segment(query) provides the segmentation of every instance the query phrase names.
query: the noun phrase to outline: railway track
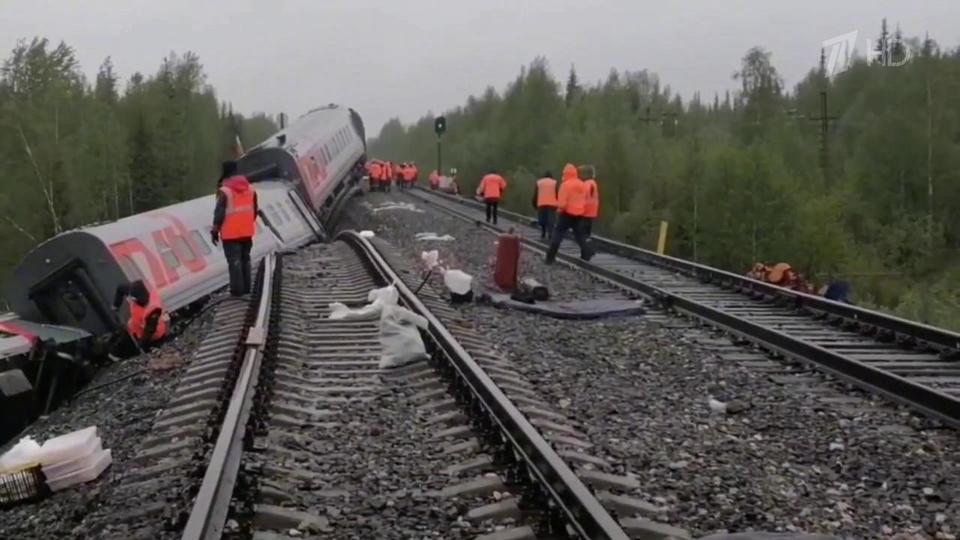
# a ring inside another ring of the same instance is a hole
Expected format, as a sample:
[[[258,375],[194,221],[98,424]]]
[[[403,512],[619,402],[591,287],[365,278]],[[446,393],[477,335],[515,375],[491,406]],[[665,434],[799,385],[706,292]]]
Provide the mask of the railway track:
[[[664,306],[730,332],[773,352],[797,359],[849,383],[907,405],[952,427],[960,427],[960,335],[949,331],[766,284],[738,275],[674,258],[662,256],[643,249],[596,236],[592,239],[599,252],[590,262],[579,260],[574,242],[565,242],[557,259],[623,288],[650,298]],[[545,251],[530,217],[500,209],[501,225],[485,224],[483,205],[476,201],[418,189],[407,193],[412,197],[462,219],[475,222],[494,232],[504,232],[512,227],[526,246],[541,252]]]
[[[177,484],[178,493],[191,493],[189,514],[173,505],[165,511],[163,529],[184,539],[229,538],[282,538],[314,535],[339,537],[554,538],[627,538],[657,532],[685,537],[687,533],[646,519],[648,508],[617,491],[635,480],[603,472],[603,461],[586,453],[590,446],[572,422],[537,400],[535,391],[466,327],[447,328],[443,321],[455,321],[455,313],[437,293],[415,295],[407,285],[416,278],[412,268],[396,269],[373,243],[349,231],[334,242],[264,259],[257,288],[226,371],[229,388],[219,390],[220,400],[208,402],[221,414],[184,418],[177,424],[199,432],[197,425],[217,426],[199,437],[208,442],[199,453],[194,445],[189,463],[159,465],[189,478]],[[330,302],[356,306],[366,303],[369,289],[395,284],[402,305],[425,318],[429,358],[394,370],[379,370],[378,320],[330,320]],[[155,529],[139,528],[140,537],[158,533]],[[214,368],[190,367],[193,373]]]

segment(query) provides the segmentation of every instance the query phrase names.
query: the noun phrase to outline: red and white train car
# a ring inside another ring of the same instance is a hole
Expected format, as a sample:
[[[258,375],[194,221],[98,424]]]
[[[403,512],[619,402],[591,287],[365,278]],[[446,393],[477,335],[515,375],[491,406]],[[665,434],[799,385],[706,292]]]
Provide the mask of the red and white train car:
[[[172,312],[205,297],[229,281],[222,248],[209,242],[215,199],[214,194],[103,224],[66,232],[43,242],[25,257],[6,288],[6,296],[17,316],[28,321],[74,327],[98,337],[113,332],[117,326],[110,307],[117,285],[140,278],[160,294],[166,308]],[[276,233],[259,223],[251,256],[257,261],[270,251],[297,247],[323,234],[322,225],[344,195],[359,182],[365,151],[363,123],[353,110],[332,105],[310,111],[282,131],[248,151],[239,161],[239,169],[255,182],[259,205],[276,229]],[[211,178],[211,193],[215,192],[215,181]]]

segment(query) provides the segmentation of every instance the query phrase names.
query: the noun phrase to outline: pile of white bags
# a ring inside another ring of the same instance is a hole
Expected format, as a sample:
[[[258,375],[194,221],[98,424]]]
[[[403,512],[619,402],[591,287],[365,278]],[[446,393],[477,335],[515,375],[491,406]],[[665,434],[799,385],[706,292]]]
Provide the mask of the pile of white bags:
[[[419,330],[427,328],[428,324],[426,319],[398,305],[399,295],[394,286],[371,290],[368,294],[368,304],[360,308],[350,308],[341,303],[330,303],[331,311],[330,320],[373,320],[379,318],[379,339],[381,347],[380,369],[399,367],[426,358],[427,354]]]
[[[0,458],[0,471],[10,471],[33,464],[40,463],[47,482],[52,491],[58,491],[74,485],[94,480],[112,463],[112,451],[102,449],[102,441],[95,426],[87,428],[50,439],[41,446],[29,436],[22,439]]]

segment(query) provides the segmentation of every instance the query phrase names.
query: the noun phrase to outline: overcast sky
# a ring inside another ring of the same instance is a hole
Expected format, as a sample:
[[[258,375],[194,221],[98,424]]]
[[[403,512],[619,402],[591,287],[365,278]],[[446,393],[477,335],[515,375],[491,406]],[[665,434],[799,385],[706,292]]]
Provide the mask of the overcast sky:
[[[211,84],[240,111],[286,112],[294,117],[317,105],[335,102],[352,106],[364,117],[372,135],[393,115],[408,123],[430,110],[438,112],[457,106],[492,83],[499,91],[519,73],[520,67],[542,54],[560,79],[574,64],[583,81],[603,79],[611,68],[630,70],[649,69],[686,97],[699,89],[706,98],[733,86],[730,76],[748,47],[762,45],[773,53],[774,62],[791,88],[817,61],[822,40],[859,29],[858,48],[877,35],[881,18],[900,24],[908,37],[929,32],[943,47],[956,47],[960,41],[960,0],[593,0],[226,0],[216,1],[194,0],[0,0],[0,50],[4,59],[19,39],[39,35],[74,46],[85,72],[92,76],[103,59],[110,55],[124,80],[136,71],[153,73],[166,53],[192,50],[199,55]]]

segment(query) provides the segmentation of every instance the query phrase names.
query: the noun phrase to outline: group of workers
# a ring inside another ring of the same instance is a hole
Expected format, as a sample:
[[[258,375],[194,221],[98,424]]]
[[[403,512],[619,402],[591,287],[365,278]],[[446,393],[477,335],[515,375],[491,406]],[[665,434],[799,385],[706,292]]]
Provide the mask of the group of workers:
[[[830,300],[851,304],[852,302],[849,297],[851,288],[848,282],[840,280],[834,280],[818,289],[800,273],[795,270],[789,263],[783,262],[772,265],[768,265],[758,261],[746,275],[750,278],[807,294],[818,295]]]
[[[236,161],[223,162],[221,175],[217,183],[216,203],[214,208],[211,232],[211,241],[215,246],[222,242],[224,255],[227,262],[231,295],[238,298],[247,295],[252,291],[251,253],[258,217],[264,220],[265,225],[275,231],[267,216],[259,209],[256,191],[247,178],[239,173]],[[141,279],[117,286],[113,306],[115,312],[127,300],[129,314],[125,328],[136,348],[142,351],[162,340],[167,335],[170,319],[156,290],[149,289]]]
[[[561,182],[557,182],[550,171],[546,171],[536,182],[532,203],[536,211],[541,233],[541,240],[551,240],[545,261],[549,264],[554,262],[561,243],[569,230],[580,247],[580,257],[585,260],[591,259],[595,251],[589,244],[593,222],[599,215],[599,193],[595,168],[589,165],[578,167],[568,163],[563,169]],[[492,170],[481,179],[476,193],[485,203],[487,223],[497,224],[499,204],[507,188],[507,182],[496,170]]]
[[[580,248],[580,258],[590,260],[595,253],[589,242],[593,221],[599,217],[599,193],[595,168],[590,165],[577,167],[569,163],[564,166],[560,183],[549,170],[536,180],[531,203],[536,210],[542,240],[550,240],[545,262],[553,263],[563,239],[570,230]],[[249,294],[252,288],[251,267],[251,253],[257,218],[261,218],[269,228],[273,228],[267,217],[258,207],[256,190],[246,177],[238,172],[236,161],[223,162],[221,175],[218,181],[211,236],[214,246],[221,242],[228,267],[231,295],[237,297]],[[170,325],[170,319],[157,292],[148,288],[141,279],[118,286],[113,303],[115,312],[126,299],[129,313],[125,330],[138,350],[142,351],[165,338]],[[373,160],[367,164],[371,191],[390,191],[391,180],[397,180],[398,186],[409,189],[417,180],[418,172],[415,163],[394,164],[388,161]],[[747,275],[751,278],[815,295],[814,286],[786,262],[771,266],[757,262]],[[476,192],[485,204],[487,222],[497,224],[499,207],[507,188],[507,181],[493,168],[481,180]],[[835,281],[818,292],[832,300],[849,303],[849,284]],[[431,189],[441,189],[444,179],[455,183],[456,169],[451,169],[451,176],[441,176],[434,170],[429,177]]]
[[[419,173],[416,164],[412,162],[396,164],[391,161],[387,161],[375,159],[369,161],[366,165],[366,170],[368,175],[370,186],[370,191],[378,191],[389,192],[394,181],[399,189],[409,189],[418,181]]]

